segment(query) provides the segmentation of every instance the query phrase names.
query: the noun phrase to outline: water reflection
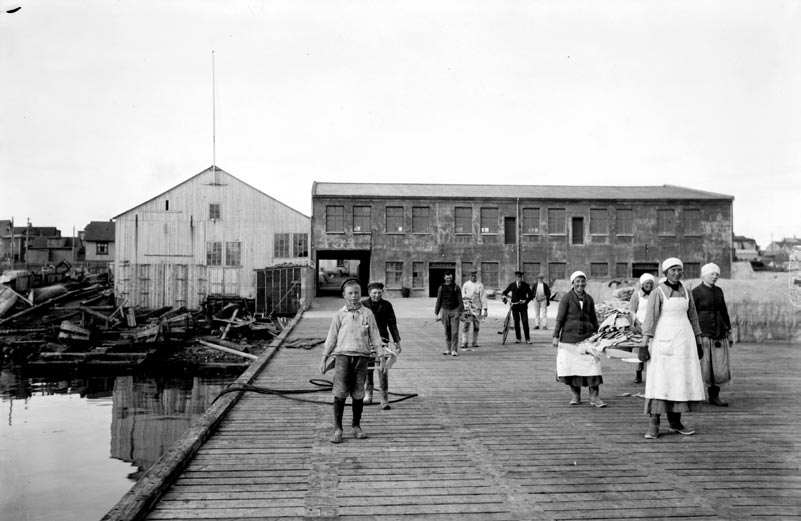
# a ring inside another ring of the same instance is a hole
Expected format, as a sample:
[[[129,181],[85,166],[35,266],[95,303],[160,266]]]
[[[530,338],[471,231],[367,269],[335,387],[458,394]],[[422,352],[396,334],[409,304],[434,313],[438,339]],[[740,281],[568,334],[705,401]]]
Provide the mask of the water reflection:
[[[3,369],[0,373],[0,404],[3,412],[0,424],[0,519],[99,519],[117,502],[139,476],[167,450],[235,377],[189,377],[183,378],[140,375],[63,379],[29,378]]]

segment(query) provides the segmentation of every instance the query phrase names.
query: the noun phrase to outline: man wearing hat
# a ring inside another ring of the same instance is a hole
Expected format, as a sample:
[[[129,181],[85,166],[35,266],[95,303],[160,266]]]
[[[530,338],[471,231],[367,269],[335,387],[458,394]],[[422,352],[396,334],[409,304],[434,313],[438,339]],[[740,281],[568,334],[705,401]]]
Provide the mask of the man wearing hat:
[[[470,331],[471,327],[473,331],[472,342],[472,347],[479,347],[477,342],[480,326],[480,321],[487,316],[488,308],[487,296],[483,284],[477,280],[477,271],[475,268],[470,270],[469,275],[469,280],[465,282],[462,288],[462,299],[464,304],[465,312],[463,318],[463,349],[467,349]]]
[[[540,329],[541,326],[543,330],[548,330],[547,321],[547,308],[549,304],[551,293],[548,284],[544,282],[544,273],[540,272],[537,278],[538,279],[533,290],[534,297],[533,302],[533,307],[535,323],[534,329]]]
[[[511,308],[515,329],[516,343],[521,343],[521,338],[520,323],[522,323],[526,344],[531,344],[527,310],[528,303],[534,298],[530,287],[523,279],[523,272],[519,270],[515,272],[515,280],[502,292],[504,304],[508,296],[511,301]]]

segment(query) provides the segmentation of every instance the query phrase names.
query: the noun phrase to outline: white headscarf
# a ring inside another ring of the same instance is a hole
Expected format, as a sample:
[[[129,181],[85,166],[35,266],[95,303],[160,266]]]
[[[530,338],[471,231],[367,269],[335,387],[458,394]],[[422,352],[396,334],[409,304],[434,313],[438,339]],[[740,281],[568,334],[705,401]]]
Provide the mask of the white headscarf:
[[[663,273],[673,266],[678,266],[683,268],[683,264],[681,260],[675,257],[672,257],[665,260],[662,264],[662,271]]]
[[[720,267],[713,263],[709,263],[704,265],[701,269],[701,277],[703,277],[707,275],[707,274],[716,273],[720,276]]]
[[[584,277],[586,281],[587,278],[584,272],[580,271],[576,271],[571,274],[570,279],[569,279],[571,284],[577,277]]]
[[[647,281],[651,281],[655,283],[656,281],[654,276],[648,273],[643,273],[639,279],[640,286],[641,285],[642,285]]]

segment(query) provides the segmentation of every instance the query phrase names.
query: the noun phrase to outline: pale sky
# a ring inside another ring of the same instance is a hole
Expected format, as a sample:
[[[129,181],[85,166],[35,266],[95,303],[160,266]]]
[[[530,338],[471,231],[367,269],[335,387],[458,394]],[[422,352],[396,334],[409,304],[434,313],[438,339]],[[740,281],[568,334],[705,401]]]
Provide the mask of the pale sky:
[[[643,1],[526,1],[155,0],[1,0],[2,6],[22,5],[16,14],[0,13],[0,219],[15,218],[16,225],[57,226],[67,237],[93,220],[107,220],[188,179],[212,164],[212,50],[216,74],[216,165],[293,208],[310,216],[312,181],[597,185],[676,185],[734,196],[734,232],[755,238],[763,249],[773,239],[801,234],[801,11],[800,0]]]

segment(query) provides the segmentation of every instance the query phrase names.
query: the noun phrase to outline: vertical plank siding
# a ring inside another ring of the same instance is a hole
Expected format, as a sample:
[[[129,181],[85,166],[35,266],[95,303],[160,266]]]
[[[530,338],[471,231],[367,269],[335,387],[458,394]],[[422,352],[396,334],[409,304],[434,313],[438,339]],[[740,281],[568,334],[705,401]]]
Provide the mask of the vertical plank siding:
[[[196,309],[206,294],[217,292],[255,299],[256,280],[254,270],[286,262],[308,263],[308,258],[278,258],[274,256],[274,233],[310,233],[310,218],[285,205],[219,169],[214,173],[209,169],[142,204],[116,217],[115,289],[118,295],[125,295],[133,306],[156,307],[171,305],[183,305]],[[241,246],[241,262],[239,266],[220,266],[213,277],[206,265],[206,244],[211,241],[228,242],[239,242]],[[209,207],[211,203],[221,205],[220,219],[209,219]]]

